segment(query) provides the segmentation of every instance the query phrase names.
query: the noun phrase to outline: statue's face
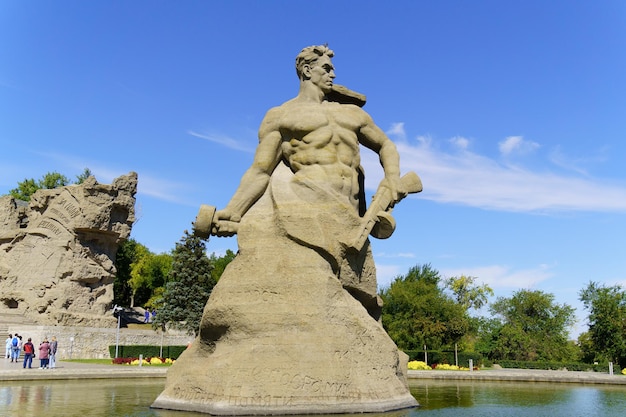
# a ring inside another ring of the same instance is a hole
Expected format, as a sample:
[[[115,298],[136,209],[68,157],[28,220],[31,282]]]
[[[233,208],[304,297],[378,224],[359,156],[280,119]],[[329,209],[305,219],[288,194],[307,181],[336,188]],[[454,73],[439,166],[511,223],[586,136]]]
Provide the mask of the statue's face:
[[[327,93],[331,90],[335,76],[334,69],[331,60],[328,56],[324,55],[317,60],[309,70],[309,74],[311,82],[319,88],[325,93]]]

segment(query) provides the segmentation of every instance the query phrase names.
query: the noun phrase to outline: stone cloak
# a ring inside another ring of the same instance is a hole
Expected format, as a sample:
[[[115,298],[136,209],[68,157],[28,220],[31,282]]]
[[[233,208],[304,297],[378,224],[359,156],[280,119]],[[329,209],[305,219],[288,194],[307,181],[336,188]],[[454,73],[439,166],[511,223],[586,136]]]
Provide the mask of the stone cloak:
[[[281,164],[274,173],[268,190],[243,218],[238,233],[239,253],[226,269],[213,291],[204,311],[199,336],[169,370],[165,389],[152,407],[202,412],[217,415],[253,415],[381,412],[417,406],[410,393],[406,381],[407,357],[396,346],[376,319],[371,316],[366,308],[345,289],[338,277],[344,250],[341,245],[359,224],[359,217],[349,215],[354,211],[325,198],[303,203],[302,188],[289,179],[290,170]],[[371,256],[368,242],[360,257]],[[329,238],[335,243],[316,244]],[[346,231],[345,239],[338,235],[338,230]],[[361,262],[366,265],[370,276],[373,265]],[[293,199],[284,193],[300,194]],[[288,207],[291,199],[295,207]]]

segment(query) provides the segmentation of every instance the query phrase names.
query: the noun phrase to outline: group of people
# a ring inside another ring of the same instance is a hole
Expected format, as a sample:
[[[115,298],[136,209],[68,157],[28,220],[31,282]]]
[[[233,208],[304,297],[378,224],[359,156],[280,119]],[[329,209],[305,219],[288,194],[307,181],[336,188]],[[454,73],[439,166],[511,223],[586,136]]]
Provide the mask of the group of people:
[[[39,369],[52,369],[56,367],[56,362],[55,360],[58,347],[57,339],[53,336],[50,341],[45,337],[39,345],[37,354],[31,337],[23,344],[23,336],[16,334],[9,334],[6,340],[6,346],[5,359],[11,359],[11,362],[19,363],[22,351],[24,355],[23,360],[23,368],[32,368],[32,362],[38,353],[40,361],[40,365]]]
[[[149,309],[146,308],[144,312],[144,323],[149,323],[153,322],[156,316],[156,311],[154,308],[150,313]]]

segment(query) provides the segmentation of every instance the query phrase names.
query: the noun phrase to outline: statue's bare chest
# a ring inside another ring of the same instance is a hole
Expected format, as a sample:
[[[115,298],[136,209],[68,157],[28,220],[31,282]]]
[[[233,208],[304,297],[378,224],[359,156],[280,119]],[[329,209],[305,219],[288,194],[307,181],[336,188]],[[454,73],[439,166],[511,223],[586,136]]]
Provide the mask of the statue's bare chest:
[[[285,113],[281,119],[281,129],[297,137],[301,137],[318,130],[346,130],[354,132],[358,129],[361,124],[358,115],[341,105],[334,103],[327,103],[325,102],[321,104],[309,105],[300,105],[296,106],[290,111]]]

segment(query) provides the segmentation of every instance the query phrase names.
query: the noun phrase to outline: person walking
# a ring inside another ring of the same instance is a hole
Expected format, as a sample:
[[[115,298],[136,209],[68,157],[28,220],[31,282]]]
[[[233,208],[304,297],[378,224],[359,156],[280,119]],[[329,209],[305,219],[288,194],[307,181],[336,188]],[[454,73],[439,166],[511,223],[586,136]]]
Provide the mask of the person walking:
[[[49,359],[50,345],[46,338],[44,338],[44,341],[40,344],[39,349],[40,367],[39,369],[48,369]]]
[[[58,344],[57,340],[55,336],[52,336],[50,344],[49,365],[49,369],[54,369],[56,366],[56,356],[58,345]]]
[[[11,358],[12,346],[12,334],[9,334],[8,337],[5,342],[5,359],[7,359]]]
[[[32,361],[34,357],[35,349],[34,345],[32,343],[32,339],[28,338],[26,343],[23,345],[24,355],[23,368],[26,368],[28,366],[29,369],[32,368]]]

